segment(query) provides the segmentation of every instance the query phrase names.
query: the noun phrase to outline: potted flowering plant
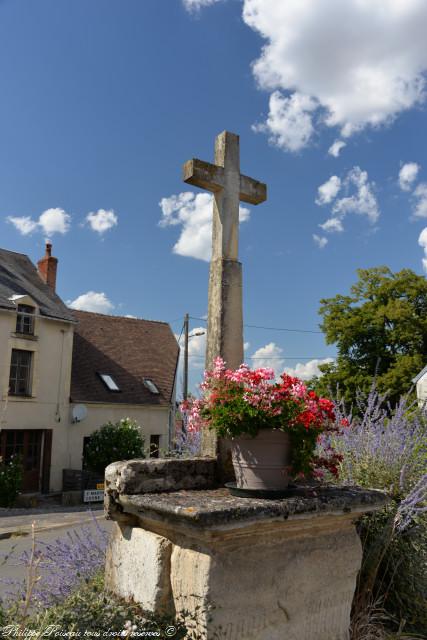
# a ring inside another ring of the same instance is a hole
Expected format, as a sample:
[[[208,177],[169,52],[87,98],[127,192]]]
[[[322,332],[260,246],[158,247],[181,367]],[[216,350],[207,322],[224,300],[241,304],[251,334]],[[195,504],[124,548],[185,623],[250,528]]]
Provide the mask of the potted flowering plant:
[[[319,397],[307,388],[301,380],[283,373],[279,381],[275,381],[275,375],[272,369],[266,368],[251,369],[243,363],[237,370],[227,369],[223,360],[217,357],[212,371],[206,371],[201,385],[202,397],[183,404],[183,409],[187,415],[187,430],[198,431],[204,428],[215,429],[219,436],[231,439],[233,464],[238,488],[262,490],[282,490],[287,487],[290,478],[303,477],[319,477],[327,470],[337,476],[341,456],[331,448],[329,435],[338,429],[335,418],[333,404],[329,399]],[[322,439],[322,456],[316,455],[316,445]]]

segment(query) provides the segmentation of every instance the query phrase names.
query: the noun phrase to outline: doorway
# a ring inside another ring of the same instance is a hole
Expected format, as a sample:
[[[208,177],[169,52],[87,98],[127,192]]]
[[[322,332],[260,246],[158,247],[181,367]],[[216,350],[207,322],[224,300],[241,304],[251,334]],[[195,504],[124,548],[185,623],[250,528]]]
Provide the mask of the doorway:
[[[35,429],[15,430],[3,429],[0,434],[0,456],[7,462],[15,455],[20,456],[23,464],[23,479],[22,492],[26,493],[30,493],[42,491],[46,493],[49,491],[50,459],[51,453],[52,431]]]

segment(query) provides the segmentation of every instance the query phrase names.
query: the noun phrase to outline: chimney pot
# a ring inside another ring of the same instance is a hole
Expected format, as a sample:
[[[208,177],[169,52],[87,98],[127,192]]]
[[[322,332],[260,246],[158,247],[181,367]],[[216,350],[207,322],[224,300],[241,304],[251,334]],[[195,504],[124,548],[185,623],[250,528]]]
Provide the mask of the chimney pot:
[[[57,266],[58,262],[57,258],[52,256],[52,244],[47,241],[45,249],[45,255],[42,259],[38,261],[38,273],[43,282],[44,282],[55,292],[56,288],[56,284]]]

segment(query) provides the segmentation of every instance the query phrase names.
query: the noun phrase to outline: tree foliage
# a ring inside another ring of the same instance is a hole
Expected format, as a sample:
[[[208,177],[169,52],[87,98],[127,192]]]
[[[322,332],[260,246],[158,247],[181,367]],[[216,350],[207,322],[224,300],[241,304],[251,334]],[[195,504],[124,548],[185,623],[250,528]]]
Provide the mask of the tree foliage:
[[[375,375],[377,380],[377,389],[382,393],[388,392],[389,401],[394,402],[411,389],[411,379],[427,364],[427,279],[408,269],[395,273],[385,266],[358,270],[358,282],[352,286],[350,295],[341,295],[321,300],[320,314],[324,318],[321,327],[325,334],[327,344],[337,344],[338,354],[336,362],[320,366],[324,375],[312,382],[317,392],[324,394],[338,386],[347,401],[353,401],[359,389],[368,393]]]

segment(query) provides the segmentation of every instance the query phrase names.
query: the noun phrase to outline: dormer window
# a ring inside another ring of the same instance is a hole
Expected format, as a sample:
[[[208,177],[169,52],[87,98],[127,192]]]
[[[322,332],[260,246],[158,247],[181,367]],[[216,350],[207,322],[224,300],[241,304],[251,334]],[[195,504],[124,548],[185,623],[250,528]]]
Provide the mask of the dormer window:
[[[16,329],[16,333],[28,335],[34,335],[34,320],[35,308],[29,305],[22,304],[18,304],[17,314]]]
[[[117,392],[121,391],[119,387],[112,376],[109,374],[100,373],[98,374],[105,385],[109,391]]]
[[[160,393],[157,387],[152,380],[148,378],[144,378],[143,381],[144,384],[147,389],[153,394],[157,395]]]

